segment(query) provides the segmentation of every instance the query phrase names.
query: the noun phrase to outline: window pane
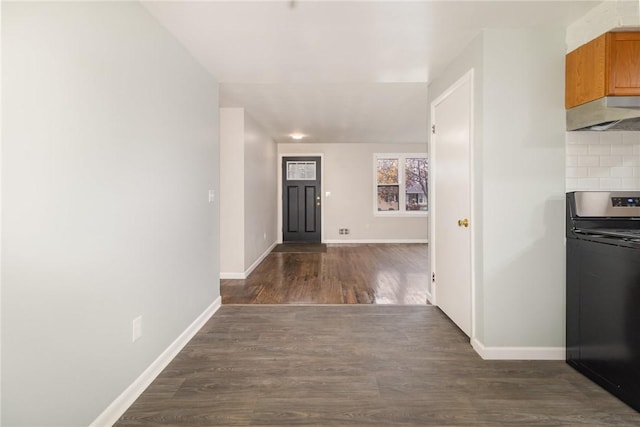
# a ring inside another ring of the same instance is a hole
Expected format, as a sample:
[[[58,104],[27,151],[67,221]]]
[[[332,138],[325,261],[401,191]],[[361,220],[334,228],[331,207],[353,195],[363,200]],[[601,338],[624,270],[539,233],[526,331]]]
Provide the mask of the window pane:
[[[316,161],[287,161],[287,180],[316,180]]]
[[[399,211],[399,185],[382,185],[377,187],[378,211]]]
[[[377,184],[398,184],[398,159],[377,159]]]
[[[406,211],[428,211],[427,197],[428,193],[428,163],[426,158],[405,158],[405,181]]]

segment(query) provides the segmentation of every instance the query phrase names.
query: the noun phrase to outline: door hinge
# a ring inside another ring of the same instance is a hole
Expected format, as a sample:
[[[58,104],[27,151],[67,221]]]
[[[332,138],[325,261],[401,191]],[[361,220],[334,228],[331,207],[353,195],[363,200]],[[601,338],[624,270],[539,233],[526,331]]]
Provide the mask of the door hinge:
[[[434,284],[436,280],[436,276],[435,273],[432,273],[432,281]]]
[[[433,124],[431,130],[432,130],[432,134],[435,134],[436,132],[436,128],[435,124]]]

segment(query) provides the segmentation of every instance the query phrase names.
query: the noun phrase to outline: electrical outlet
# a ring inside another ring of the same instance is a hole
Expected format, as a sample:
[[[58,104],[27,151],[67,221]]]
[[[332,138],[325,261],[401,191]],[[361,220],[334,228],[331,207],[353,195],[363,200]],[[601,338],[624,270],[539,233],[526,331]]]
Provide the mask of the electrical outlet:
[[[264,240],[266,241],[267,239],[267,235],[266,231],[263,235]]]
[[[132,333],[132,342],[135,342],[142,337],[142,316],[138,316],[137,318],[133,319],[133,321],[132,326],[133,324]]]
[[[213,203],[215,200],[215,191],[213,190],[209,190],[208,195],[208,199],[209,203]]]

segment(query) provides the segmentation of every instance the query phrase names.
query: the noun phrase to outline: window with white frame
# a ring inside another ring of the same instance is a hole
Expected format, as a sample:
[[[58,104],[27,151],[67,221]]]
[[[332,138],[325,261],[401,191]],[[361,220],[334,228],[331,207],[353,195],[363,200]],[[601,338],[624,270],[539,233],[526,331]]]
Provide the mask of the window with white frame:
[[[395,154],[379,153],[374,155],[374,213],[381,215],[401,215],[405,214],[414,215],[427,214],[428,208],[428,161],[426,153],[413,153]]]

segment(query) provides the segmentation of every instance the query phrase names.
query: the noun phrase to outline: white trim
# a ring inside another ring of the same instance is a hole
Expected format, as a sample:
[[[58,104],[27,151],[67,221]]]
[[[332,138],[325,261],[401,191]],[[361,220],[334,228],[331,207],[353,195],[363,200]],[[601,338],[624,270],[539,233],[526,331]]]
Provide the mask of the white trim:
[[[90,425],[90,427],[100,427],[115,424],[117,421],[153,381],[166,367],[205,324],[221,306],[221,297],[219,297],[208,307],[150,364],[134,382],[127,387]]]
[[[2,229],[2,199],[2,166],[2,153],[3,149],[2,132],[0,132],[0,242],[3,242],[2,237],[3,236]],[[2,244],[0,244],[0,320],[2,317],[2,276]],[[2,384],[2,367],[4,366],[2,362],[2,339],[0,339],[0,384]],[[2,418],[2,387],[0,387],[0,425]],[[0,129],[4,129],[2,127],[2,103],[0,103]],[[1,34],[2,20],[2,6],[0,3],[0,32]],[[0,59],[0,81],[2,81],[2,65]]]
[[[320,191],[322,199],[321,214],[321,242],[326,243],[324,239],[325,233],[325,222],[324,218],[325,212],[324,205],[326,201],[326,196],[324,192],[325,172],[325,168],[324,153],[312,153],[299,152],[295,153],[278,153],[277,180],[277,216],[278,226],[277,239],[276,243],[279,244],[283,243],[283,232],[282,228],[283,222],[283,217],[282,206],[283,202],[282,187],[282,162],[284,157],[320,157],[321,161],[321,170]]]
[[[471,340],[472,348],[485,360],[566,360],[566,347],[489,347],[485,346],[475,338]]]
[[[400,218],[398,217],[408,218],[412,217],[423,218],[428,217],[429,213],[428,211],[380,211],[374,210],[374,217],[383,217]],[[376,202],[377,204],[377,197]]]
[[[470,179],[469,186],[470,196],[469,194],[470,202],[469,208],[470,210],[469,217],[472,225],[476,223],[476,219],[474,203],[475,199],[475,166],[475,149],[474,151],[475,143],[474,137],[475,128],[474,124],[475,120],[475,114],[474,105],[475,101],[474,90],[474,68],[471,68],[465,76],[469,81],[470,88],[469,93],[470,98],[469,113],[469,175]],[[475,252],[476,236],[480,231],[480,227],[474,226],[471,231],[470,238],[470,264],[471,306],[471,318],[472,338],[476,339],[477,335],[476,308],[476,285],[475,281],[476,261]]]
[[[220,272],[220,279],[246,279],[261,262],[268,256],[278,243],[279,242],[274,242],[270,247],[266,249],[266,250],[246,271],[241,273],[233,272]]]
[[[417,244],[415,243],[423,244],[427,244],[429,239],[343,239],[331,239],[324,241],[324,243],[331,244],[351,243],[356,244]]]
[[[245,273],[241,272],[240,273],[236,272],[221,272],[220,275],[220,279],[246,279],[247,275]]]
[[[426,296],[427,303],[434,305],[433,304],[433,294],[432,296],[431,292],[427,291]]]

